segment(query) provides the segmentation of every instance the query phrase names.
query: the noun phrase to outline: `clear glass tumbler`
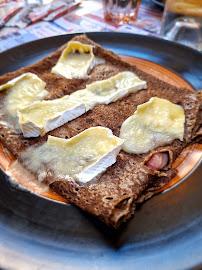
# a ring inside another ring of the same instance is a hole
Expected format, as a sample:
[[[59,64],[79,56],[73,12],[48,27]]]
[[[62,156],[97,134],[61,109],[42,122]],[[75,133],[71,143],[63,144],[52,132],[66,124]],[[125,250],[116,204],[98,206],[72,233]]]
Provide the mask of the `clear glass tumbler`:
[[[166,3],[162,20],[162,25],[161,29],[160,36],[165,39],[175,41],[191,47],[202,51],[202,0],[167,0]]]
[[[141,0],[102,0],[103,4],[105,20],[109,22],[112,22],[118,25],[126,24],[136,20]]]

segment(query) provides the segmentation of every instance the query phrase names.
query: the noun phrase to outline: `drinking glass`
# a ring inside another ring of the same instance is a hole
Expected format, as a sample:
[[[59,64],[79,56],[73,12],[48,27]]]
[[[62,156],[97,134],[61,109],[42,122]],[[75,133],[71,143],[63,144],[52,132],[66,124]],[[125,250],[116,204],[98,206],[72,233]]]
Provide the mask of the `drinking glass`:
[[[112,22],[118,25],[126,24],[136,20],[141,0],[102,0],[103,4],[105,20],[109,22]]]
[[[165,39],[175,41],[191,47],[202,51],[202,0],[167,0],[166,3],[162,20],[162,25],[161,29],[160,36]]]

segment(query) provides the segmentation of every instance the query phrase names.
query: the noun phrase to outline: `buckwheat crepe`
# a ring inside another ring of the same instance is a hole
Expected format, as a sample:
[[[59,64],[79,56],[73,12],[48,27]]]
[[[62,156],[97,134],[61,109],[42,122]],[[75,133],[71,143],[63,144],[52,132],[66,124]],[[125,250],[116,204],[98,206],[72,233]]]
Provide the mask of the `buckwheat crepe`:
[[[108,105],[97,105],[91,110],[77,118],[41,137],[35,138],[24,138],[23,135],[16,130],[6,115],[2,113],[0,125],[0,140],[13,156],[23,164],[22,152],[32,146],[38,147],[46,141],[48,135],[64,138],[70,138],[91,127],[102,126],[111,129],[114,135],[119,136],[121,126],[124,121],[134,113],[138,105],[145,103],[152,97],[157,97],[165,99],[182,106],[184,110],[186,119],[184,137],[183,141],[176,139],[169,145],[159,147],[144,154],[130,154],[122,151],[118,154],[116,162],[101,175],[94,184],[88,185],[81,185],[73,181],[63,179],[55,175],[53,171],[47,165],[44,181],[49,187],[65,198],[85,211],[97,217],[107,224],[115,228],[119,227],[121,223],[129,219],[134,213],[137,204],[149,198],[159,189],[168,183],[170,179],[174,177],[177,170],[172,168],[172,163],[186,146],[196,140],[201,140],[201,130],[202,116],[201,112],[202,102],[202,91],[194,92],[184,88],[177,88],[156,78],[121,60],[119,56],[110,51],[103,48],[89,39],[86,35],[78,35],[73,38],[74,41],[78,41],[85,44],[89,44],[94,46],[93,51],[95,56],[104,60],[104,63],[97,65],[91,70],[87,79],[67,79],[59,75],[52,74],[51,70],[58,60],[67,43],[50,55],[35,64],[20,69],[14,72],[6,74],[0,77],[0,85],[26,72],[31,72],[39,76],[42,80],[46,82],[46,89],[49,93],[45,100],[51,100],[68,95],[80,89],[84,89],[86,85],[96,81],[107,79],[122,71],[129,71],[133,72],[142,80],[147,81],[147,88],[132,94]],[[154,154],[160,152],[167,153],[169,157],[168,162],[161,170],[152,170],[145,165]],[[0,103],[2,108],[7,91],[0,91]],[[38,172],[32,172],[35,177],[38,178]]]

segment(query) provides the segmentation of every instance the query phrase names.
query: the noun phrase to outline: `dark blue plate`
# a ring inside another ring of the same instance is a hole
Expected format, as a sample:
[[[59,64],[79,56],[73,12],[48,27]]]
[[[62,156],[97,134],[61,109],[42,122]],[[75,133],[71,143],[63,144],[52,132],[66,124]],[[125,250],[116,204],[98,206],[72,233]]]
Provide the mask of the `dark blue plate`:
[[[150,0],[157,5],[162,8],[164,8],[166,0]]]
[[[17,270],[26,269],[92,269],[139,269],[164,270],[191,269],[200,268],[202,261],[202,219],[201,215],[202,203],[201,189],[202,185],[201,177],[202,173],[202,168],[198,166],[186,180],[176,187],[163,194],[154,197],[142,205],[131,220],[117,231],[111,229],[81,211],[76,207],[46,199],[19,188],[11,184],[8,177],[4,172],[0,171],[1,184],[0,189],[0,268]],[[174,71],[187,81],[197,90],[202,88],[202,54],[187,47],[159,39],[143,36],[119,33],[89,33],[88,36],[95,41],[119,54],[138,57],[152,61]],[[62,44],[71,39],[73,35],[64,35],[35,41],[9,50],[0,54],[0,74],[8,72],[33,63],[57,49]]]

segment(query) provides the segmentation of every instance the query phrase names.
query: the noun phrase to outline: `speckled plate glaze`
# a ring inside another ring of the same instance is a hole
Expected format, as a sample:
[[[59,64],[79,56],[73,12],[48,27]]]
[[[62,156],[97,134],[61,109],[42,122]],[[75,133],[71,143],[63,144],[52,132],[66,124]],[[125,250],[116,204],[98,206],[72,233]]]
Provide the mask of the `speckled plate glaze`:
[[[76,207],[44,198],[11,184],[9,178],[4,172],[0,171],[1,184],[0,189],[0,268],[6,269],[126,269],[126,267],[133,269],[188,269],[200,268],[202,261],[202,236],[201,232],[202,224],[201,212],[202,204],[201,190],[202,186],[201,178],[202,168],[199,164],[200,154],[199,152],[198,160],[187,174],[182,177],[180,184],[166,192],[154,197],[142,205],[136,212],[135,216],[126,224],[116,231],[109,228],[97,220],[82,212]],[[96,42],[120,55],[127,61],[136,63],[148,72],[170,76],[180,84],[186,85],[194,90],[199,90],[202,86],[201,72],[202,68],[202,54],[184,46],[155,38],[136,35],[117,33],[89,33],[88,36]],[[72,38],[73,35],[66,35],[35,41],[9,50],[0,54],[0,74],[12,71],[35,62],[44,57]],[[190,162],[184,166],[189,168]]]

